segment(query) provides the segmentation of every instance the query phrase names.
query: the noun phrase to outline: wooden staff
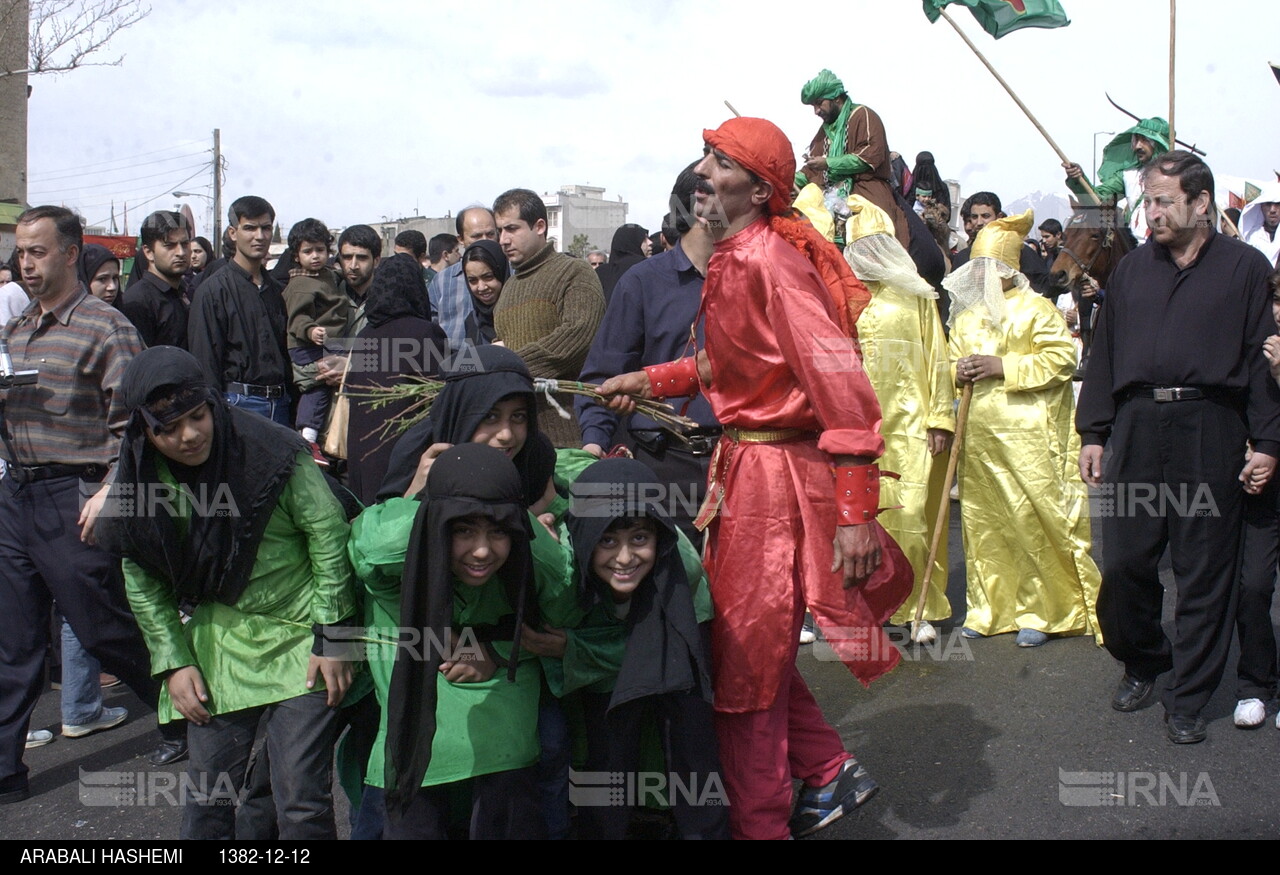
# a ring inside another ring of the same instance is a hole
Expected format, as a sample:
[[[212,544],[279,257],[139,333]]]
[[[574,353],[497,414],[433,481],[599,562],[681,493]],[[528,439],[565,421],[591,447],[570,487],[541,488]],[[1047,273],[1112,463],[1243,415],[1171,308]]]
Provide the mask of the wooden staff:
[[[949,526],[949,510],[951,485],[955,477],[973,392],[973,383],[969,382],[964,385],[957,415],[956,426],[948,461],[947,469],[923,579],[911,628],[911,640],[920,643],[917,637],[920,629],[927,595],[931,581],[943,531]]]
[[[939,14],[948,22],[1024,113],[1056,153],[1063,163],[1074,163],[1070,160],[1011,87],[946,11],[942,9]],[[1080,181],[1089,195],[1094,199],[1095,203],[1100,204],[1101,200],[1087,178],[1082,177]]]
[[[1176,0],[1170,0],[1169,52],[1168,57],[1169,68],[1168,77],[1169,107],[1168,111],[1169,143],[1175,143],[1175,47],[1176,17]]]
[[[723,102],[733,113],[735,117],[741,117],[741,113],[737,111],[735,107],[726,99]]]

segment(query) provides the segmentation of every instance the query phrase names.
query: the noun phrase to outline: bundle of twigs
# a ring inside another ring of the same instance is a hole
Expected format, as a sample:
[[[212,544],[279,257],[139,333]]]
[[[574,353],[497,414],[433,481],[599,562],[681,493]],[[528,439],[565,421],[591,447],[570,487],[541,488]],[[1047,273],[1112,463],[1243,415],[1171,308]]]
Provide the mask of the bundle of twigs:
[[[393,386],[348,386],[344,393],[351,399],[365,405],[371,410],[377,410],[397,402],[410,401],[409,405],[398,415],[389,419],[377,430],[381,439],[385,441],[402,434],[427,416],[431,406],[444,384],[439,381],[417,376],[406,376]],[[550,404],[565,418],[572,416],[551,396],[555,393],[584,396],[602,404],[608,400],[598,392],[598,385],[566,380],[534,379],[534,391],[544,395]],[[682,431],[687,428],[698,428],[698,423],[677,413],[670,405],[660,401],[633,397],[636,411],[652,419],[683,440]]]
[[[552,397],[552,393],[560,393],[585,397],[603,405],[609,400],[598,392],[600,386],[577,381],[546,379],[534,379],[534,392],[543,394],[550,405],[557,409],[562,417],[567,419],[572,416]],[[699,428],[699,423],[689,418],[676,413],[672,406],[664,402],[630,396],[635,405],[636,412],[648,417],[670,431],[683,441],[683,429]]]
[[[366,406],[371,410],[378,410],[396,402],[407,401],[411,402],[400,414],[387,420],[377,431],[383,442],[402,434],[427,416],[433,403],[443,386],[443,382],[420,376],[405,375],[393,386],[349,386],[344,390],[347,397]]]

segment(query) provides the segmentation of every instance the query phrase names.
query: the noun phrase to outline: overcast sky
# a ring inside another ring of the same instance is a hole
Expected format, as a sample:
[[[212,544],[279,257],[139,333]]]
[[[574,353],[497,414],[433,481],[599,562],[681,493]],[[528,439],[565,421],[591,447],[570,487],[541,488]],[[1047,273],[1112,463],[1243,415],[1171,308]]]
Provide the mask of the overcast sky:
[[[29,120],[29,199],[71,205],[95,224],[129,201],[131,231],[145,212],[174,206],[173,189],[211,193],[211,131],[219,127],[227,166],[224,203],[249,192],[271,200],[284,226],[310,215],[337,226],[403,215],[442,215],[520,185],[549,193],[566,183],[592,184],[630,203],[629,219],[656,230],[675,174],[701,152],[701,131],[727,119],[726,98],[744,115],[769,117],[803,153],[819,122],[798,97],[802,83],[826,65],[843,78],[852,99],[876,109],[886,124],[890,145],[912,164],[918,150],[931,150],[944,177],[959,179],[965,192],[993,189],[1008,202],[1032,191],[1059,191],[1063,174],[1051,149],[944,20],[930,26],[917,0],[847,0],[804,7],[831,13],[825,20],[782,3],[656,2],[443,4],[432,2],[276,2],[163,0],[145,21],[117,37],[109,51],[126,55],[123,65],[34,78]],[[1138,115],[1167,115],[1168,0],[1062,0],[1073,24],[1058,30],[1022,30],[996,42],[959,6],[952,13],[1068,154],[1091,172],[1094,132],[1123,130],[1132,123],[1106,103],[1104,91]],[[1268,180],[1280,166],[1280,90],[1266,63],[1279,58],[1280,4],[1273,0],[1179,0],[1176,133],[1204,149],[1215,173]],[[208,233],[202,200],[193,200],[201,233]]]

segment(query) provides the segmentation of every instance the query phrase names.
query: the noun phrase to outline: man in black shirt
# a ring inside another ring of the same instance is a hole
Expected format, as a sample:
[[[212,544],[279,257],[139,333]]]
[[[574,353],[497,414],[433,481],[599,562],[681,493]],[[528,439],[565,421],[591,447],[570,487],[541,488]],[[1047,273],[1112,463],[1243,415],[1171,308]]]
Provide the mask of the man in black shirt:
[[[263,268],[276,218],[272,205],[261,197],[247,196],[235,200],[229,210],[228,221],[236,252],[226,266],[198,286],[192,305],[189,327],[189,349],[206,370],[214,386],[223,391],[230,405],[255,411],[283,425],[289,426],[289,398],[285,389],[291,374],[285,343],[286,310],[280,288]]]
[[[171,211],[155,211],[144,220],[140,233],[142,249],[148,264],[148,270],[143,279],[126,290],[120,308],[135,326],[147,346],[172,345],[186,350],[189,304],[182,287],[182,280],[190,264],[191,234],[182,215]]]
[[[1041,245],[1046,270],[1052,271],[1052,266],[1063,249],[1063,242],[1064,230],[1062,224],[1056,219],[1050,218],[1041,223],[1037,228],[1040,233]]]
[[[1270,378],[1262,344],[1273,331],[1266,259],[1250,247],[1213,231],[1214,182],[1210,169],[1196,156],[1176,150],[1157,158],[1144,173],[1144,208],[1153,239],[1124,258],[1111,277],[1077,411],[1077,429],[1082,437],[1080,468],[1085,483],[1102,489],[1104,562],[1098,614],[1109,652],[1125,665],[1125,674],[1111,704],[1119,711],[1135,711],[1151,699],[1157,676],[1172,669],[1163,697],[1169,739],[1176,743],[1196,743],[1207,736],[1201,713],[1221,679],[1231,641],[1245,493],[1259,494],[1273,473],[1280,450],[1280,391]],[[1166,545],[1170,548],[1177,594],[1172,642],[1161,629],[1162,590],[1157,567]],[[1103,477],[1103,446],[1110,439],[1112,454]],[[1253,446],[1246,462],[1246,438]]]

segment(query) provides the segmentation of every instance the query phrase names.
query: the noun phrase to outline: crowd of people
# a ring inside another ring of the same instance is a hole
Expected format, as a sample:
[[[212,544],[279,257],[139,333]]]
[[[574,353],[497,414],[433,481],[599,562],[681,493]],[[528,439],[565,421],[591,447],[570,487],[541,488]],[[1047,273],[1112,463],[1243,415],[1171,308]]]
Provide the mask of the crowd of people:
[[[1096,186],[1069,163],[1066,182],[1092,208],[1117,217],[1093,235],[1128,256],[1080,263],[1069,223],[1005,214],[997,194],[978,191],[958,206],[964,237],[950,231],[952,194],[928,151],[910,168],[889,147],[883,121],[824,69],[800,93],[822,122],[802,158],[772,122],[736,117],[703,132],[704,152],[676,175],[660,233],[629,224],[581,260],[555,250],[541,198],[519,187],[457,213],[455,235],[401,234],[390,254],[373,228],[298,221],[279,264],[267,265],[276,209],[257,195],[233,201],[220,254],[175,212],[155,211],[141,226],[138,266],[123,289],[118,258],[83,239],[79,217],[63,207],[33,207],[19,217],[0,359],[0,454],[8,467],[0,486],[0,803],[29,796],[23,748],[53,740],[30,725],[53,627],[62,638],[63,736],[74,737],[119,726],[128,714],[101,701],[107,671],[157,711],[156,767],[187,760],[182,837],[230,840],[334,838],[334,779],[350,799],[352,838],[626,838],[647,799],[590,800],[570,775],[666,775],[672,836],[783,839],[815,833],[873,798],[880,786],[824,717],[795,662],[799,646],[818,634],[863,685],[885,675],[901,658],[884,629],[907,625],[915,642],[933,641],[944,622],[968,639],[1010,634],[1019,648],[1087,635],[1124,665],[1111,707],[1134,712],[1162,694],[1170,742],[1204,740],[1203,708],[1225,674],[1233,624],[1240,636],[1238,727],[1260,726],[1275,711],[1276,643],[1269,612],[1280,542],[1280,490],[1271,480],[1280,443],[1280,279],[1275,275],[1280,195],[1245,208],[1237,240],[1215,229],[1214,176],[1197,155],[1169,148],[1167,124],[1149,118],[1110,145]],[[954,446],[966,569],[966,611],[955,618],[947,596],[946,549],[929,550],[946,517]],[[1158,561],[1170,549],[1177,592],[1172,639],[1163,631]],[[1089,487],[1110,497],[1100,569],[1093,559]],[[677,429],[636,408],[645,399],[664,400],[687,419]],[[585,382],[599,390],[571,397],[545,381]]]

